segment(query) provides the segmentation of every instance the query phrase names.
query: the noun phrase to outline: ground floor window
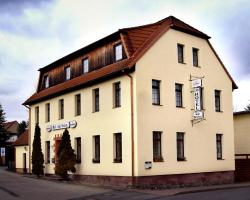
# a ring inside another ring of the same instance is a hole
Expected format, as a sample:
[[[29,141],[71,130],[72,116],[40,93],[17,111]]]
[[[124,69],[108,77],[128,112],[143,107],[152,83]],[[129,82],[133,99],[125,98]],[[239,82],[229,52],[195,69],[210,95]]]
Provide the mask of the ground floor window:
[[[77,163],[81,163],[81,137],[77,137],[76,139],[75,137],[75,141],[76,153],[76,161]]]
[[[162,132],[156,131],[154,131],[153,134],[153,160],[154,162],[158,162],[163,161],[162,154],[161,140]]]
[[[114,162],[122,162],[122,134],[120,133],[115,133],[114,136],[114,150],[115,148],[114,155]]]
[[[94,151],[94,154],[93,163],[100,163],[100,135],[96,135],[93,137],[94,149],[93,147]]]
[[[46,153],[45,161],[47,165],[48,164],[50,163],[50,141],[46,141],[45,146],[46,150],[45,154]]]
[[[184,133],[180,132],[177,132],[177,161],[183,161],[185,160],[184,149]]]
[[[222,134],[216,134],[216,144],[217,154],[217,158],[218,160],[222,159]]]

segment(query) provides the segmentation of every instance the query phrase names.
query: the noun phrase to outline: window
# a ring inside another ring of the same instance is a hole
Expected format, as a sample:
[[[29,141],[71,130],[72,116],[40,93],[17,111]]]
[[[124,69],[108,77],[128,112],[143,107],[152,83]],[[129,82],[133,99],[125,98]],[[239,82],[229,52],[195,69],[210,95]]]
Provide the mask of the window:
[[[76,161],[77,163],[81,163],[81,137],[76,137],[78,138],[75,138],[76,153]]]
[[[184,63],[184,45],[180,44],[177,44],[177,49],[178,59],[178,63]]]
[[[216,143],[217,157],[218,160],[222,159],[222,134],[216,134]]]
[[[35,108],[35,123],[38,124],[39,124],[39,108],[37,105]]]
[[[49,87],[49,77],[50,76],[46,75],[44,77],[44,85],[45,83],[44,87],[47,88]]]
[[[185,160],[184,151],[184,133],[178,132],[177,135],[177,161],[183,161]]]
[[[121,162],[122,162],[122,134],[120,133],[115,133],[114,136],[114,143],[115,149],[114,154],[115,152],[114,158],[114,162],[118,163]]]
[[[68,67],[65,67],[65,80],[70,80],[71,76],[71,70],[70,66],[66,66]]]
[[[175,88],[176,102],[176,107],[182,107],[183,106],[182,95],[182,84],[175,83],[177,84],[175,84]]]
[[[199,49],[195,48],[192,48],[193,58],[193,66],[198,67],[199,66],[198,57],[198,53]]]
[[[86,58],[82,60],[83,74],[87,73],[88,71],[89,73],[89,60],[90,59]]]
[[[45,106],[45,113],[46,119],[45,120],[46,122],[50,122],[50,103],[46,103]]]
[[[46,152],[46,156],[45,160],[46,164],[49,164],[50,162],[50,141],[46,141],[45,144],[46,151],[45,154]]]
[[[161,134],[163,133],[156,131],[154,131],[153,134],[153,160],[154,162],[158,162],[163,161],[161,150]]]
[[[221,96],[220,98],[221,94],[221,91],[217,90],[216,89],[214,95],[215,93],[215,111],[220,112],[221,110],[221,101],[220,103],[221,99],[220,101]]]
[[[160,81],[158,80],[152,80],[152,104],[155,105],[160,105]]]
[[[100,163],[100,135],[96,135],[95,137],[94,135],[94,154],[93,163]]]
[[[98,89],[94,89],[93,92],[93,112],[98,112],[100,108],[99,107],[99,89],[97,88]]]
[[[115,61],[118,61],[122,59],[122,44],[119,44],[115,46]]]
[[[64,119],[64,101],[65,100],[61,99],[59,101],[59,119]]]
[[[75,96],[75,115],[77,116],[81,115],[81,96],[82,95],[78,94],[76,95]]]
[[[120,82],[117,82],[113,84],[114,99],[114,107],[120,107],[121,105],[121,93]]]

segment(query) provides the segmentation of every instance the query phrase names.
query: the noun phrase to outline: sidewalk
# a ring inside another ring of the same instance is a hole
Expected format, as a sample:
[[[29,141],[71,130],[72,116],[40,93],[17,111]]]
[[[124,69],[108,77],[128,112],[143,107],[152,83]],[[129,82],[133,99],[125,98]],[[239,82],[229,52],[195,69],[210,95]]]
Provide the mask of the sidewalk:
[[[222,190],[239,188],[250,187],[250,182],[239,183],[229,184],[217,185],[205,186],[185,187],[180,188],[162,189],[140,189],[128,188],[116,186],[105,186],[92,184],[88,184],[81,181],[73,181],[75,180],[67,181],[62,181],[62,179],[57,176],[53,175],[55,176],[42,176],[38,179],[50,181],[62,182],[75,185],[80,185],[97,188],[101,188],[110,189],[116,191],[128,191],[154,195],[157,196],[171,196],[184,194],[211,191]],[[22,176],[36,179],[38,178],[34,175],[27,174],[23,174]]]
[[[185,194],[192,193],[196,193],[210,191],[222,190],[231,189],[241,188],[246,187],[250,187],[250,182],[246,182],[242,183],[227,184],[219,185],[206,186],[188,187],[180,188],[166,189],[158,190],[140,189],[131,189],[129,190],[139,192],[157,195],[162,196],[169,196]]]

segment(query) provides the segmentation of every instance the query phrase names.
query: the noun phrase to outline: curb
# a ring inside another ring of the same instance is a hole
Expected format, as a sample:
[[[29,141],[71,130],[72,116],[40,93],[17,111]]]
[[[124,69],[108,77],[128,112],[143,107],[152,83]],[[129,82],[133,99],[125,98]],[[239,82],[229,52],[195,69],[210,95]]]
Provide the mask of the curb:
[[[243,185],[229,186],[225,187],[211,188],[207,188],[194,190],[186,191],[177,192],[177,193],[172,196],[174,196],[193,193],[207,192],[212,191],[225,190],[234,189],[238,189],[243,188],[250,187],[250,183],[249,185]]]

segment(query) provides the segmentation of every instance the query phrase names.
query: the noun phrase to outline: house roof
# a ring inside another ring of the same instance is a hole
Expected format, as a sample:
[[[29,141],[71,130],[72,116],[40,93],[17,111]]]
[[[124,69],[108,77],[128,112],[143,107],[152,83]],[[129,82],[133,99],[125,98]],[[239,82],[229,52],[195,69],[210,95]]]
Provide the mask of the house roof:
[[[234,114],[234,116],[239,115],[250,114],[250,110],[243,110],[245,111],[240,111],[232,113]]]
[[[163,34],[170,29],[174,29],[180,31],[208,40],[210,37],[204,33],[198,30],[176,18],[172,16],[170,16],[155,23],[134,27],[120,29],[108,36],[72,53],[42,68],[38,71],[48,70],[57,66],[62,63],[78,57],[80,55],[88,50],[95,48],[102,45],[105,41],[113,38],[120,37],[124,47],[127,57],[125,60],[112,64],[91,72],[75,78],[71,80],[65,82],[51,87],[34,94],[22,104],[26,105],[30,105],[35,103],[69,91],[83,87],[93,82],[119,74],[125,70],[130,70],[134,69],[135,64],[141,57]],[[232,82],[233,89],[237,89],[237,86],[223,64],[220,59],[219,59],[224,69]],[[212,48],[217,58],[219,58],[213,48]]]
[[[16,123],[19,123],[16,121],[12,121],[8,122],[5,122],[4,125],[5,130],[7,130]]]
[[[18,138],[13,144],[13,146],[24,146],[28,145],[28,130],[25,131],[25,132],[21,134]]]

